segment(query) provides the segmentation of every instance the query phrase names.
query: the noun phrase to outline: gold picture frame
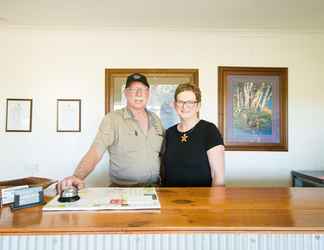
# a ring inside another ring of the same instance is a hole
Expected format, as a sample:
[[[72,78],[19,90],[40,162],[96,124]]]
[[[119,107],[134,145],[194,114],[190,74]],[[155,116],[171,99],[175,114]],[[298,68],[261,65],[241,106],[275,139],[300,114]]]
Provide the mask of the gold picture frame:
[[[140,68],[134,69],[129,68],[125,69],[105,69],[105,113],[124,107],[126,103],[123,93],[125,87],[127,76],[134,73],[139,73],[145,75],[150,85],[150,99],[148,105],[148,109],[156,113],[161,119],[163,126],[167,128],[177,123],[178,122],[178,118],[172,106],[174,96],[174,92],[178,84],[183,83],[190,83],[198,85],[199,73],[198,69],[138,69]]]

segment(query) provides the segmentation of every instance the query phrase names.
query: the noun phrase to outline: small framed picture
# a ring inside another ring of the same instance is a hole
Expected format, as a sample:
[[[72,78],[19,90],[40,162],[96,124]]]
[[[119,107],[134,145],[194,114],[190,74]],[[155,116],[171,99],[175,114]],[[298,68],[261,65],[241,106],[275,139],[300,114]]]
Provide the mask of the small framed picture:
[[[7,99],[6,114],[6,132],[31,132],[32,130],[32,99]]]
[[[81,100],[79,99],[57,99],[57,132],[81,132]]]

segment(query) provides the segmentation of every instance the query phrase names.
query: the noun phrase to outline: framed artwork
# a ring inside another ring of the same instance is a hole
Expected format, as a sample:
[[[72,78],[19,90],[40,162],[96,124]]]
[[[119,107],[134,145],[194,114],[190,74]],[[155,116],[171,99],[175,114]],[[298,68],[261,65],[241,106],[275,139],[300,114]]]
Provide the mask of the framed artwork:
[[[81,100],[79,99],[57,99],[57,132],[81,132]]]
[[[145,75],[150,85],[150,98],[147,108],[159,116],[165,129],[179,122],[178,117],[172,105],[174,98],[174,93],[177,86],[182,83],[190,83],[198,85],[198,69],[105,69],[105,112],[107,112],[122,108],[126,106],[126,100],[123,92],[125,87],[127,76],[134,73],[139,73]]]
[[[6,132],[31,132],[32,130],[32,99],[12,99],[8,98],[6,104]]]
[[[219,127],[223,136],[226,150],[241,151],[288,151],[287,103],[288,87],[288,68],[271,68],[249,67],[224,67],[222,66],[218,68],[218,107]]]

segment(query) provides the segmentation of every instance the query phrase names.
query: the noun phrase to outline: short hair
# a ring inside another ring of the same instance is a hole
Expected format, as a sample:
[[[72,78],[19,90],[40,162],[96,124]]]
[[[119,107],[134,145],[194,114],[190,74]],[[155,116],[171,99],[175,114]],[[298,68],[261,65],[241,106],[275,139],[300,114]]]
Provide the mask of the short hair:
[[[181,93],[185,91],[189,91],[193,92],[196,98],[196,100],[199,104],[201,101],[201,91],[198,86],[190,83],[185,83],[183,84],[179,84],[177,88],[176,89],[174,96],[174,100],[177,101],[177,96]]]

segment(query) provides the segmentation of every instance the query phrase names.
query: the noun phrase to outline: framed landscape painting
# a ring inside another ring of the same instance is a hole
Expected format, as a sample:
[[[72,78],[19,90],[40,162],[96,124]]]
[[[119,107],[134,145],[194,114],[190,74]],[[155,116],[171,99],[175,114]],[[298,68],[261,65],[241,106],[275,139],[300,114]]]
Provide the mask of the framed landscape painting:
[[[126,106],[126,100],[123,92],[125,87],[127,76],[134,73],[139,73],[145,75],[150,85],[150,99],[147,108],[159,116],[165,129],[169,128],[179,122],[177,114],[176,114],[172,104],[174,99],[174,92],[178,85],[182,83],[190,83],[198,85],[198,69],[105,69],[105,112],[107,112],[122,108]]]
[[[245,151],[288,151],[287,121],[288,69],[284,68],[237,67],[228,67],[220,66],[218,69],[218,107],[219,127],[223,136],[226,150]]]

